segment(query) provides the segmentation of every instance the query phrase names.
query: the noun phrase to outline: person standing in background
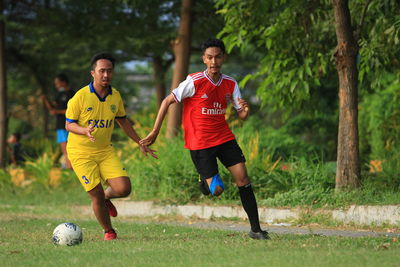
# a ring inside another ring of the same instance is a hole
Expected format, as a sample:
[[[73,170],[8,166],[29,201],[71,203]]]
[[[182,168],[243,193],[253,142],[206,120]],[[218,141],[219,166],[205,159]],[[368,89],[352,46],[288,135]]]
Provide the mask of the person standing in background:
[[[70,89],[68,77],[62,73],[57,75],[54,79],[54,85],[57,90],[57,94],[54,102],[50,102],[47,97],[48,96],[42,95],[41,97],[50,113],[51,114],[56,116],[56,137],[57,142],[60,146],[63,155],[65,160],[65,168],[72,169],[70,161],[68,158],[66,147],[68,138],[68,132],[65,128],[65,122],[66,118],[65,115],[68,101],[73,97],[75,92]]]

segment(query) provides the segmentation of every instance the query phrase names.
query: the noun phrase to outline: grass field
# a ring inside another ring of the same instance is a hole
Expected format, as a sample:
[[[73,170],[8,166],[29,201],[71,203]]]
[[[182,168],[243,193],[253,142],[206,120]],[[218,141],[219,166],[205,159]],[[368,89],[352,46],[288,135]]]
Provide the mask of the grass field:
[[[37,194],[37,198],[20,195],[13,199],[0,196],[0,266],[216,266],[398,266],[400,251],[399,240],[391,238],[364,238],[330,237],[311,235],[273,235],[272,240],[266,241],[250,240],[244,232],[199,229],[161,224],[157,221],[145,223],[138,223],[132,218],[117,218],[113,223],[119,234],[119,240],[106,242],[101,240],[102,232],[97,222],[93,217],[77,214],[74,205],[89,203],[84,195],[68,201],[68,191]],[[52,230],[59,224],[68,221],[76,223],[83,229],[84,239],[83,244],[73,247],[63,247],[52,245],[51,240]]]
[[[195,229],[187,227],[176,227],[153,223],[145,224],[137,224],[120,220],[115,224],[120,234],[119,240],[107,242],[100,240],[101,232],[96,222],[92,220],[73,220],[83,228],[84,242],[80,245],[72,247],[53,246],[50,240],[52,231],[62,219],[46,218],[10,217],[6,220],[2,219],[0,230],[0,258],[2,266],[201,266],[342,266],[398,266],[400,248],[398,241],[386,238],[353,238],[294,235],[274,235],[272,240],[266,242],[250,240],[245,233],[225,231]]]

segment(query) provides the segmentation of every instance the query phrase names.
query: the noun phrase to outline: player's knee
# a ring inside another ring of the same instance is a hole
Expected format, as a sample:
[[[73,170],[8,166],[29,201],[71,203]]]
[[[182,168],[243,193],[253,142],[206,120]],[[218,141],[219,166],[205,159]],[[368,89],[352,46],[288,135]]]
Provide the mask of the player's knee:
[[[237,186],[239,187],[244,186],[250,183],[250,180],[248,176],[241,176],[243,177],[239,177],[235,179],[236,181]]]
[[[126,187],[122,188],[120,192],[119,193],[120,197],[126,197],[130,195],[131,191],[131,187],[129,186],[130,187]]]
[[[87,192],[92,200],[92,202],[104,202],[105,196],[103,188],[102,189],[101,185],[98,185],[92,189],[91,190]]]

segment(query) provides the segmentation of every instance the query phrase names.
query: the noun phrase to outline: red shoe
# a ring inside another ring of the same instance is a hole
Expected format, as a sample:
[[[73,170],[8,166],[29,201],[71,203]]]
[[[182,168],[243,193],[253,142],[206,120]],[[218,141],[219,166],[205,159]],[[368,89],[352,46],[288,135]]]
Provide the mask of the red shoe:
[[[109,215],[113,217],[117,217],[118,213],[116,208],[115,207],[109,199],[106,199],[105,204],[109,212]]]
[[[117,234],[114,229],[112,229],[107,232],[105,232],[104,239],[105,240],[112,240],[117,239]]]

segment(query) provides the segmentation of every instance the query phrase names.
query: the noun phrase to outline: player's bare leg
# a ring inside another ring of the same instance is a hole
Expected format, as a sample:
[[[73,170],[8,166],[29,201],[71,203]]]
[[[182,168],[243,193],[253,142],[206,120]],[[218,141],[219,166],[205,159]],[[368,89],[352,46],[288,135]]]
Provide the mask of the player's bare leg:
[[[131,192],[131,183],[129,177],[124,176],[122,177],[118,177],[106,180],[109,186],[105,191],[105,199],[118,198],[123,197],[127,197]]]
[[[131,183],[129,177],[124,176],[122,177],[118,177],[106,180],[109,186],[105,191],[105,205],[108,210],[110,216],[115,217],[118,215],[117,209],[109,199],[114,198],[125,197],[129,195],[131,191]]]
[[[233,177],[237,186],[240,187],[250,184],[250,180],[247,173],[247,169],[244,162],[242,162],[229,167],[228,168],[228,169]]]
[[[100,183],[96,187],[89,191],[88,192],[88,193],[91,198],[92,202],[92,207],[96,217],[104,231],[107,232],[113,229],[112,228],[110,217],[107,209],[105,205],[104,206],[105,200],[105,196],[104,191]]]

